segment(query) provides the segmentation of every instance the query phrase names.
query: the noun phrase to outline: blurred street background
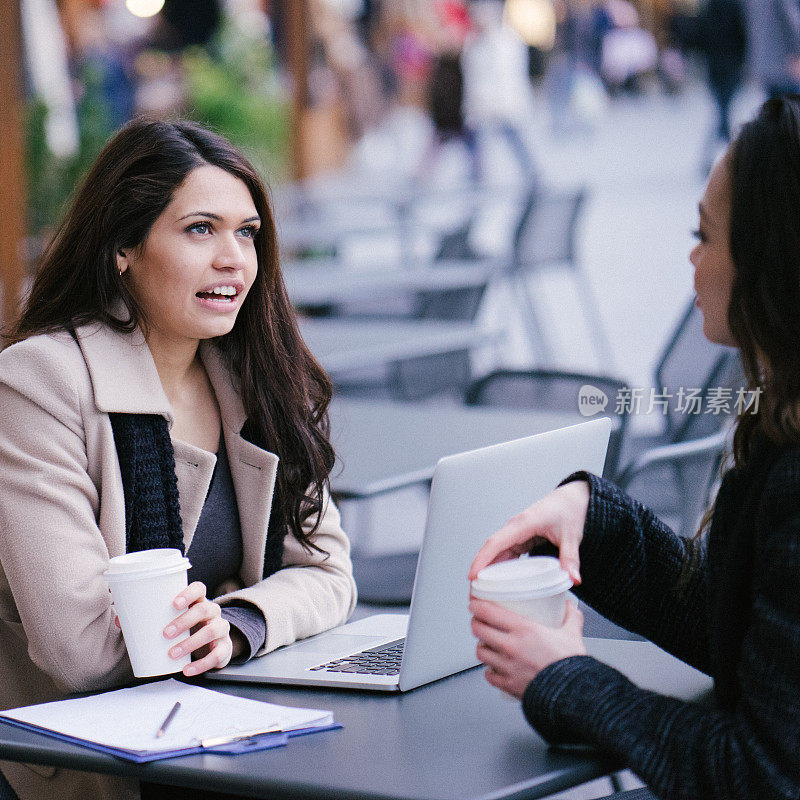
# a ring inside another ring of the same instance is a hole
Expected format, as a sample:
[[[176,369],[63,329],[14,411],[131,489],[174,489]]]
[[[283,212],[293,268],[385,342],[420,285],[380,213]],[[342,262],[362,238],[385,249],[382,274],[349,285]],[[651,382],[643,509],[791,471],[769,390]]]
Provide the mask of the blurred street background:
[[[515,213],[513,189],[537,180],[548,186],[586,189],[587,197],[576,226],[577,256],[593,290],[609,344],[601,364],[568,280],[555,273],[539,294],[541,325],[553,327],[551,360],[561,367],[608,371],[639,385],[648,386],[656,353],[691,292],[690,231],[705,174],[721,147],[701,28],[702,4],[687,1],[495,0],[310,0],[303,2],[259,0],[4,0],[4,56],[17,80],[4,90],[3,182],[2,269],[5,323],[13,316],[28,279],[71,190],[112,131],[136,114],[189,116],[212,126],[242,146],[263,172],[279,200],[285,187],[325,185],[346,205],[353,185],[415,187],[422,192],[463,182],[505,188],[471,209],[470,245],[482,255],[505,256],[511,251]],[[380,234],[350,230],[332,247],[355,263],[363,251],[392,260],[392,247]],[[753,112],[764,94],[755,74],[745,63],[732,93],[732,124]],[[500,360],[512,365],[536,362],[536,354],[518,320],[511,320]],[[484,320],[507,313],[505,298],[489,291],[480,312]],[[278,225],[291,225],[297,208],[278,203]],[[300,242],[300,256],[315,251],[315,242]],[[452,193],[438,204],[452,211]],[[476,357],[479,371],[493,365]],[[435,214],[435,200],[425,210]]]

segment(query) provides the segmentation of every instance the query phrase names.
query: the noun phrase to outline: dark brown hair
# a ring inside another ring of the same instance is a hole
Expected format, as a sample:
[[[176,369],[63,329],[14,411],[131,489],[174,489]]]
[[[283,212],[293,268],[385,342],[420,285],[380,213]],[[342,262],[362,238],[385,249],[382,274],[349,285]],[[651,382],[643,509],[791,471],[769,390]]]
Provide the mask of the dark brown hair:
[[[190,171],[207,163],[225,170],[246,184],[262,223],[255,240],[259,271],[230,333],[213,340],[225,356],[238,384],[255,442],[280,456],[275,498],[292,534],[306,547],[321,551],[311,540],[320,520],[334,454],[330,441],[327,411],[331,396],[331,382],[301,339],[279,268],[275,226],[265,188],[254,167],[226,139],[193,122],[136,119],[121,129],[102,151],[75,195],[63,221],[44,254],[25,309],[6,341],[12,343],[34,335],[98,320],[120,331],[146,330],[147,319],[116,269],[116,251],[139,247]],[[128,319],[117,319],[110,309],[120,297],[128,309]],[[301,526],[310,517],[316,520],[307,534]]]
[[[745,466],[757,436],[763,436],[780,446],[800,445],[800,255],[800,95],[767,100],[755,119],[745,124],[726,155],[730,192],[730,249],[734,271],[727,317],[729,328],[740,354],[749,389],[758,392],[758,406],[740,410],[733,441],[733,465]],[[687,552],[687,568],[683,571],[678,587],[687,587],[688,577],[701,558],[703,534],[711,527],[716,501],[706,511]],[[720,478],[730,465],[726,458],[720,466]]]
[[[750,388],[762,390],[757,413],[746,411],[740,416],[734,440],[734,455],[737,465],[746,462],[756,433],[760,433],[780,446],[800,445],[800,95],[767,100],[756,118],[745,125],[730,149],[729,158],[731,203],[730,244],[734,273],[727,321],[739,350]]]

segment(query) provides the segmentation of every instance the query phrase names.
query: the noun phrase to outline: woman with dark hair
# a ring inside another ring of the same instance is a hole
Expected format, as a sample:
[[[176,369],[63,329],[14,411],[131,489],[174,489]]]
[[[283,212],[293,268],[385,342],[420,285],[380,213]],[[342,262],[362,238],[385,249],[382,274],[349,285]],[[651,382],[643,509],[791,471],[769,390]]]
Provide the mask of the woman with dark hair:
[[[593,745],[636,772],[661,800],[760,800],[800,798],[800,385],[800,96],[766,102],[756,120],[747,124],[712,173],[700,207],[699,242],[691,254],[695,288],[707,339],[739,348],[751,390],[760,392],[759,403],[741,412],[734,439],[732,466],[726,471],[706,527],[692,541],[679,538],[650,512],[604,479],[582,472],[570,476],[553,492],[512,519],[483,545],[470,568],[471,579],[486,565],[528,552],[557,548],[562,567],[570,573],[581,598],[615,622],[638,633],[714,678],[713,704],[701,706],[640,689],[615,670],[588,656],[582,640],[582,616],[571,604],[560,629],[547,629],[492,603],[471,598],[472,624],[489,683],[521,699],[526,718],[550,743],[580,742]]]
[[[106,689],[131,679],[131,669],[103,575],[110,557],[147,548],[174,547],[186,552],[192,564],[189,585],[175,600],[177,620],[165,629],[165,645],[189,629],[192,635],[169,651],[174,658],[193,655],[183,674],[192,675],[260,654],[344,622],[356,605],[348,542],[329,494],[328,476],[334,462],[326,418],[332,385],[301,340],[279,271],[275,227],[264,187],[253,167],[223,138],[193,123],[134,120],[100,153],[44,256],[24,311],[0,358],[0,708],[52,700],[70,692]],[[3,762],[0,770],[20,798],[138,797],[136,781]]]

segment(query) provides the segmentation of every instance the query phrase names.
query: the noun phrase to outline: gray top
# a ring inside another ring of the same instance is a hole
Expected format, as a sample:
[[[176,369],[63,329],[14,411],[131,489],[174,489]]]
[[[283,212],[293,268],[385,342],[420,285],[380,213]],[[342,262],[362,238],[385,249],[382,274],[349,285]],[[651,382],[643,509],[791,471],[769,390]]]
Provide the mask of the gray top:
[[[188,581],[202,581],[211,592],[225,581],[238,574],[242,560],[242,547],[241,528],[234,487],[224,441],[221,435],[217,459],[208,493],[187,555],[192,565],[188,574]],[[263,646],[266,636],[266,622],[260,611],[253,605],[243,602],[224,607],[221,615],[244,635],[250,649],[235,661],[239,663],[248,660]]]

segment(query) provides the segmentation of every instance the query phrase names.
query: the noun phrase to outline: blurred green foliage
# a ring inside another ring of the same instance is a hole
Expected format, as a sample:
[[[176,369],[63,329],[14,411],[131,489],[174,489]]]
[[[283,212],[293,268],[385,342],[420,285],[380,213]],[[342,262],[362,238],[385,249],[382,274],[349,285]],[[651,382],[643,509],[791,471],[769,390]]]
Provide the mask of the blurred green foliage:
[[[83,91],[76,107],[79,133],[78,151],[70,157],[58,157],[51,152],[46,141],[46,124],[47,108],[41,99],[34,98],[28,105],[26,132],[26,165],[28,180],[28,208],[29,230],[32,234],[45,233],[57,224],[75,187],[82,179],[112,133],[110,118],[102,90],[104,76],[98,64],[87,61],[79,75]]]
[[[228,17],[216,38],[210,51],[195,47],[184,54],[183,65],[187,95],[187,116],[216,130],[242,149],[266,179],[272,182],[285,177],[290,133],[290,106],[285,92],[278,82],[274,54],[268,40],[262,35],[246,29],[246,23]]]
[[[290,129],[290,105],[279,82],[272,48],[263,33],[247,28],[247,21],[228,18],[208,51],[197,47],[185,52],[181,59],[185,85],[186,107],[176,111],[221,133],[242,149],[265,178],[272,182],[285,177]],[[48,148],[46,137],[47,108],[42,100],[34,98],[28,106],[26,164],[28,179],[29,233],[46,235],[57,225],[70,197],[113,132],[108,104],[104,96],[105,77],[101,62],[86,61],[77,76],[81,92],[77,107],[80,146],[75,154],[66,158],[55,156]]]

